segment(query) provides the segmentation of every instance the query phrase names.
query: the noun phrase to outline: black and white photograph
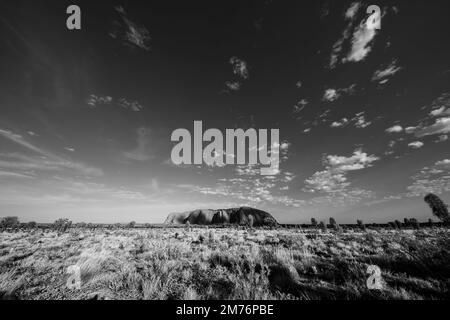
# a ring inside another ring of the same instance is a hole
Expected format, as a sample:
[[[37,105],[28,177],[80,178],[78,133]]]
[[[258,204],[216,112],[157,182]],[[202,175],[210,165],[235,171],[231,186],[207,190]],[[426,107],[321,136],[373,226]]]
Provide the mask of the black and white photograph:
[[[290,1],[270,0],[109,1],[4,0],[0,2],[0,300],[124,300],[181,301],[166,312],[181,317],[277,315],[282,309],[276,302],[300,303],[306,300],[450,300],[450,69],[450,1],[400,0],[349,1],[315,0]],[[192,301],[221,301],[216,307],[194,305]]]

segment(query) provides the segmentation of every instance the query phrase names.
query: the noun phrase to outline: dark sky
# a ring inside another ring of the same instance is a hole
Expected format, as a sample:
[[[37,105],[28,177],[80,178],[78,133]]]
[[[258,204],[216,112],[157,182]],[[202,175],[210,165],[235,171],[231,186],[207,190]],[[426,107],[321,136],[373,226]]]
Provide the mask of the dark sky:
[[[129,1],[121,3],[106,1],[12,1],[0,3],[0,216],[17,215],[24,221],[52,221],[60,217],[89,222],[161,222],[168,213],[199,208],[217,208],[247,205],[269,211],[281,222],[306,222],[315,217],[320,220],[333,216],[340,222],[353,222],[357,219],[376,222],[413,217],[424,220],[432,216],[422,199],[427,192],[434,192],[450,202],[450,162],[448,134],[450,130],[450,26],[448,1],[200,1]],[[280,171],[274,176],[260,176],[259,166],[239,165],[216,166],[198,165],[174,165],[170,157],[173,146],[170,136],[175,129],[185,128],[192,132],[194,120],[202,120],[204,128],[280,129]],[[81,9],[81,30],[67,30],[66,7],[76,3]],[[367,7],[373,3],[381,8],[381,30],[367,29]]]

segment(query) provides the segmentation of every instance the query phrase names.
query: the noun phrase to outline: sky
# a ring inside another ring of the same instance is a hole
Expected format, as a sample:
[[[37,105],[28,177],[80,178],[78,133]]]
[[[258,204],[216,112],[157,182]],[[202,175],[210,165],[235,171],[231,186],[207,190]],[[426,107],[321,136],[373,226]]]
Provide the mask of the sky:
[[[446,203],[450,202],[450,162],[449,145],[450,123],[450,26],[448,1],[279,1],[177,1],[164,4],[160,1],[128,1],[121,4],[110,1],[17,1],[0,3],[0,216],[18,216],[21,221],[51,222],[63,216],[75,222],[116,222],[161,223],[169,213],[198,209],[249,206],[268,211],[281,223],[307,223],[313,217],[320,221],[333,217],[340,223],[384,222],[413,217],[423,221],[433,217],[423,198],[428,192],[437,193]],[[279,129],[280,169],[273,175],[260,175],[260,165],[175,165],[171,158],[173,131],[181,127],[193,132],[194,121],[202,121],[203,128],[232,129]],[[81,8],[81,30],[68,30],[66,8],[73,3]],[[380,7],[379,29],[368,27],[368,6],[374,4]]]

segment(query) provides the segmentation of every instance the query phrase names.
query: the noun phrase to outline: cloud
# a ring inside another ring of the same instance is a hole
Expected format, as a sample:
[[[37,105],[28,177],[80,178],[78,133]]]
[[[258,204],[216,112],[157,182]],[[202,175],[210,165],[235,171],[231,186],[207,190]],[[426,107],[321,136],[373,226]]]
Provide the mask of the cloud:
[[[239,77],[245,80],[248,79],[249,75],[247,63],[245,61],[234,56],[230,58],[229,62],[232,66],[233,70],[233,73]]]
[[[331,127],[336,128],[343,127],[350,121],[346,118],[342,118],[340,121],[336,121],[331,124]]]
[[[93,107],[97,107],[103,105],[113,105],[118,106],[131,111],[138,112],[143,110],[143,107],[136,101],[129,101],[125,98],[121,98],[117,100],[110,96],[98,96],[94,94],[91,94],[87,100],[86,98],[86,102],[89,106]]]
[[[450,118],[449,114],[450,104],[450,93],[444,93],[439,97],[432,102],[431,105],[423,108],[422,109],[430,108],[429,116],[422,121],[416,126],[406,128],[405,132],[409,134],[414,134],[416,137],[421,138],[427,136],[436,135],[440,135],[440,140],[445,142],[445,135],[450,133]]]
[[[434,164],[437,166],[448,166],[450,169],[450,159],[445,159],[440,161],[439,161]]]
[[[354,31],[352,41],[351,40],[352,46],[350,51],[347,55],[342,61],[345,62],[358,62],[364,60],[368,54],[372,50],[371,44],[377,32],[375,28],[368,29],[366,25],[366,21],[364,19],[360,24]]]
[[[406,195],[408,197],[422,197],[426,194],[431,192],[432,193],[439,194],[450,191],[450,159],[443,159],[445,160],[438,161],[429,167],[425,167],[418,172],[418,173],[411,177],[413,181],[412,185],[408,186],[407,189],[408,191]]]
[[[439,139],[434,142],[444,142],[448,140],[449,139],[448,135],[442,135],[437,138]]]
[[[21,173],[14,172],[8,171],[4,171],[0,170],[0,177],[5,178],[23,178],[30,179],[34,178],[34,176]],[[1,164],[1,160],[0,162]]]
[[[339,56],[343,48],[344,42],[349,39],[351,35],[351,31],[354,23],[354,18],[360,6],[356,3],[352,3],[348,9],[345,14],[345,19],[349,21],[340,38],[334,43],[330,59],[329,67],[334,68],[337,64],[339,60]]]
[[[445,106],[441,106],[440,108],[432,110],[430,113],[431,116],[436,117],[445,116],[450,115],[450,108],[448,108]]]
[[[415,149],[419,149],[423,147],[424,145],[424,143],[419,141],[414,141],[416,142],[412,142],[408,144],[409,147]]]
[[[323,100],[325,101],[332,102],[338,99],[340,95],[340,94],[338,91],[338,90],[330,88],[331,89],[326,89],[323,96]]]
[[[353,84],[349,86],[349,87],[337,89],[331,88],[325,90],[324,94],[322,99],[323,101],[332,102],[336,100],[343,94],[353,94],[355,91],[356,84]]]
[[[390,65],[381,69],[375,71],[375,72],[372,77],[372,81],[377,81],[382,84],[386,83],[389,79],[391,77],[403,68],[396,66],[397,61],[393,60]]]
[[[357,16],[361,7],[361,2],[353,2],[346,11],[344,17],[348,22],[348,23],[343,32],[341,37],[333,44],[329,67],[334,68],[337,64],[345,43],[351,36],[350,47],[350,51],[341,60],[342,63],[351,62],[358,62],[364,60],[372,49],[374,39],[377,33],[377,29],[367,29],[367,19],[365,16],[359,24],[355,26]]]
[[[288,184],[296,177],[292,172],[279,172],[274,176],[266,176],[262,177],[260,174],[260,169],[258,165],[240,165],[235,168],[236,177],[222,178],[213,186],[205,186],[189,185],[183,187],[193,192],[197,192],[205,195],[232,198],[236,199],[238,203],[246,203],[250,205],[260,205],[264,204],[277,205],[296,207],[303,205],[305,201],[296,199],[279,193],[283,191],[285,192],[289,190]]]
[[[345,13],[345,17],[348,19],[353,19],[356,15],[358,11],[361,6],[361,3],[359,2],[353,2],[350,6]]]
[[[150,51],[150,43],[151,39],[149,31],[144,26],[140,26],[129,19],[123,7],[119,6],[115,7],[115,9],[120,16],[120,21],[114,21],[115,27],[113,31],[109,33],[112,38],[121,40],[123,44],[128,46],[142,49],[146,51]]]
[[[387,129],[386,128],[386,132],[391,133],[398,133],[403,132],[403,127],[399,125],[395,125],[391,127]]]
[[[431,107],[430,116],[435,117],[439,117],[450,116],[450,93],[449,92],[445,93],[444,93],[432,102]]]
[[[21,146],[27,151],[31,151],[38,154],[40,156],[28,156],[18,153],[0,154],[3,160],[0,160],[0,168],[10,168],[25,171],[35,170],[44,171],[60,171],[69,170],[87,176],[99,176],[103,174],[101,170],[84,164],[82,163],[73,161],[54,154],[36,146],[28,141],[20,135],[19,135],[7,130],[0,129],[0,135],[9,140]]]
[[[405,133],[410,134],[414,133],[417,129],[417,127],[407,127],[403,130],[405,130]]]
[[[373,123],[369,121],[366,121],[365,117],[364,112],[362,112],[358,114],[351,120],[354,121],[355,121],[355,127],[358,128],[365,128],[371,125]]]
[[[359,150],[355,150],[352,156],[349,157],[333,155],[329,155],[324,158],[323,163],[325,170],[314,173],[309,179],[305,180],[305,191],[314,192],[320,191],[330,193],[345,192],[350,185],[350,182],[348,182],[347,173],[351,171],[361,170],[372,166],[375,161],[379,160],[379,158],[373,155],[369,155]]]
[[[247,62],[234,56],[230,58],[229,63],[231,64],[232,68],[233,74],[239,78],[240,79],[225,82],[225,89],[221,92],[229,93],[227,92],[234,91],[238,91],[241,89],[242,83],[243,80],[247,80],[249,78],[249,74]]]
[[[414,130],[414,134],[418,137],[422,137],[427,136],[439,134],[446,134],[450,132],[450,117],[444,117],[435,120],[435,123],[428,126],[419,127]]]
[[[300,113],[309,103],[310,102],[306,99],[302,99],[295,104],[293,109],[293,113]]]
[[[373,123],[371,122],[366,120],[364,113],[365,112],[360,112],[355,115],[352,119],[345,118],[345,117],[338,121],[334,121],[330,126],[333,128],[339,128],[344,127],[352,123],[353,123],[356,128],[362,129],[367,127],[371,125]]]
[[[137,136],[136,139],[136,144],[137,144],[136,148],[131,151],[123,153],[124,157],[131,160],[142,162],[147,161],[155,157],[152,151],[151,146],[151,130],[146,127],[139,127],[136,131]]]
[[[241,82],[237,81],[226,81],[225,84],[226,89],[225,92],[234,91],[239,91],[241,87]]]

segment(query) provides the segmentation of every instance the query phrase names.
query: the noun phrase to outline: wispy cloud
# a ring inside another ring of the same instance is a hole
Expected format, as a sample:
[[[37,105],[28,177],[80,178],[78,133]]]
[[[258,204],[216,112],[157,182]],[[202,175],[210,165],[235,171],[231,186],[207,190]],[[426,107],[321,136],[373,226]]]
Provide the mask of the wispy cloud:
[[[356,84],[353,84],[348,87],[335,89],[336,88],[329,88],[325,90],[322,100],[327,102],[331,102],[335,101],[341,97],[341,95],[346,94],[353,94],[355,91]]]
[[[309,178],[305,180],[305,186],[304,191],[311,192],[340,193],[341,195],[347,192],[351,184],[348,180],[347,174],[352,171],[361,170],[372,166],[375,161],[379,160],[379,158],[373,155],[369,155],[361,150],[355,150],[352,156],[347,157],[345,156],[329,155],[324,158],[323,163],[325,170],[316,172]]]
[[[334,68],[339,61],[339,58],[344,47],[345,42],[351,38],[350,45],[350,50],[341,60],[342,63],[351,62],[358,62],[365,59],[372,49],[374,39],[377,34],[377,30],[374,28],[367,28],[367,19],[363,18],[359,24],[355,26],[358,15],[362,6],[362,2],[353,2],[346,11],[344,17],[348,22],[348,23],[343,32],[341,37],[334,43],[330,60],[329,68]]]
[[[123,154],[126,159],[137,161],[147,161],[155,157],[153,151],[151,147],[151,129],[144,127],[139,127],[136,131],[136,147],[132,151],[124,152]]]
[[[76,173],[89,176],[98,176],[103,174],[102,170],[86,165],[82,163],[70,160],[45,150],[36,146],[32,143],[28,141],[22,136],[7,130],[0,129],[0,136],[1,136],[23,147],[25,150],[34,152],[39,155],[28,156],[18,153],[4,153],[0,154],[2,160],[0,160],[0,168],[6,168],[24,171],[31,171],[35,170],[40,171],[60,171],[69,170]]]
[[[237,79],[228,81],[225,82],[225,88],[222,92],[238,91],[241,89],[243,81],[247,80],[249,77],[249,70],[247,62],[237,57],[233,56],[229,60],[230,65],[232,66],[232,70],[233,74],[237,77]]]
[[[411,148],[415,149],[419,149],[423,147],[424,145],[424,143],[420,141],[415,141],[410,143],[407,145]]]
[[[231,64],[233,69],[233,73],[239,77],[245,80],[249,78],[249,74],[247,62],[237,57],[234,56],[230,58],[229,63]]]
[[[380,69],[376,70],[372,77],[372,81],[377,81],[381,84],[383,84],[389,81],[390,77],[391,77],[403,68],[397,66],[397,60],[393,60],[388,66],[383,67]]]
[[[347,55],[342,61],[345,62],[358,62],[364,60],[372,48],[371,44],[377,33],[376,29],[373,28],[369,29],[366,25],[366,21],[363,21],[355,30],[353,34],[352,41],[351,40],[352,46],[350,51]]]
[[[139,25],[135,23],[129,19],[126,12],[124,8],[120,6],[114,8],[119,15],[121,19],[114,21],[114,29],[110,33],[111,38],[119,39],[125,45],[142,49],[148,51],[150,50],[150,43],[151,39],[150,34],[147,28]]]
[[[427,106],[422,109],[430,109],[427,117],[423,120],[416,126],[409,127],[405,129],[405,132],[409,134],[413,134],[417,137],[420,138],[433,135],[437,135],[444,136],[450,132],[450,93],[446,92],[433,101],[430,106]]]
[[[357,128],[362,129],[366,128],[372,124],[372,122],[366,120],[365,112],[360,112],[356,114],[355,114],[353,118],[349,119],[345,117],[338,121],[335,121],[331,123],[330,127],[335,128],[341,128],[346,126],[352,124]]]
[[[310,102],[306,99],[301,99],[294,105],[293,110],[292,112],[296,115],[300,113],[309,103]]]
[[[434,123],[430,125],[426,126],[419,127],[414,130],[414,134],[418,137],[422,137],[439,134],[445,134],[450,133],[450,117],[446,117],[442,118],[436,119]]]
[[[340,95],[340,94],[338,91],[338,90],[331,88],[327,89],[326,89],[323,96],[323,100],[328,102],[332,102],[338,99]]]
[[[412,197],[421,197],[430,192],[434,193],[439,194],[450,191],[450,159],[443,159],[445,160],[438,161],[429,167],[425,167],[418,172],[418,173],[411,177],[413,184],[407,187],[408,192],[405,196]]]
[[[226,81],[225,84],[225,88],[227,89],[223,90],[226,92],[233,91],[239,91],[241,87],[241,82],[237,81]]]
[[[110,105],[122,107],[122,108],[137,112],[143,110],[142,106],[139,102],[135,101],[128,101],[127,99],[123,98],[117,99],[117,100],[110,96],[100,96],[93,94],[91,94],[86,101],[87,104],[92,107],[97,107],[103,105]]]
[[[399,125],[395,125],[391,127],[387,129],[386,128],[386,132],[391,133],[399,133],[403,132],[403,127]]]

